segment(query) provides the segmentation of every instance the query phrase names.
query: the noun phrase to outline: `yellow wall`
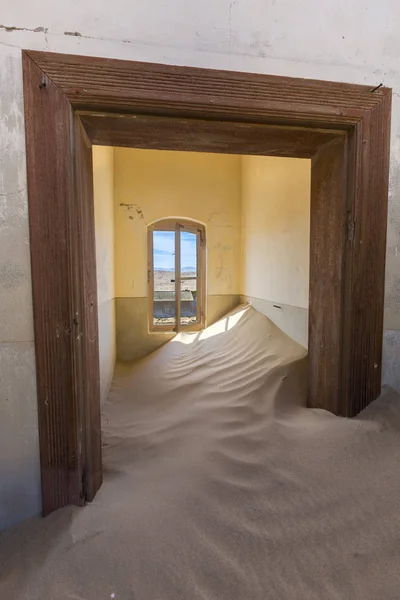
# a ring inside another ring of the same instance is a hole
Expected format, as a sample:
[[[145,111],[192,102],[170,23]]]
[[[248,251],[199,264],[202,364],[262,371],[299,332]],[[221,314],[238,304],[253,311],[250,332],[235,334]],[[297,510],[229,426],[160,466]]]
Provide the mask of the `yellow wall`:
[[[94,193],[95,216],[96,256],[98,303],[100,304],[115,297],[114,272],[114,160],[114,147],[93,146],[93,155]]]
[[[114,149],[110,147],[93,146],[94,208],[95,212],[96,263],[99,325],[100,384],[102,403],[107,396],[114,372],[116,352],[115,290],[114,279]]]
[[[207,237],[207,295],[240,294],[240,231],[241,211],[240,207],[241,157],[233,155],[225,155],[115,148],[115,223],[116,297],[147,297],[147,245],[146,226],[156,220],[170,216],[184,217],[202,222],[206,225]]]
[[[207,245],[207,294],[206,323],[211,324],[240,302],[241,218],[241,157],[232,155],[160,151],[114,148],[115,255],[116,307],[117,358],[124,361],[135,360],[144,356],[169,340],[174,334],[148,333],[147,274],[147,226],[156,220],[167,217],[180,217],[198,221],[206,225]]]
[[[306,346],[308,325],[310,194],[310,179],[311,165],[309,160],[161,151],[115,148],[113,156],[114,215],[110,211],[112,177],[109,168],[112,149],[95,149],[98,155],[95,162],[99,167],[95,189],[100,203],[102,197],[105,210],[96,222],[98,271],[100,303],[115,295],[117,354],[118,359],[130,361],[146,355],[167,341],[173,334],[148,334],[147,321],[147,226],[156,220],[168,217],[178,217],[196,220],[206,224],[207,240],[207,297],[206,318],[209,325],[237,304],[241,296],[270,318],[289,335]],[[110,263],[111,232],[114,217],[115,293],[111,292],[112,282]],[[110,346],[107,341],[104,355],[110,357]],[[114,330],[109,325],[108,336]],[[108,339],[104,331],[103,340]]]
[[[267,157],[245,156],[242,163],[242,241],[241,286],[243,295],[306,309],[308,308],[309,283],[310,206],[310,193],[311,161],[307,159],[296,159]]]

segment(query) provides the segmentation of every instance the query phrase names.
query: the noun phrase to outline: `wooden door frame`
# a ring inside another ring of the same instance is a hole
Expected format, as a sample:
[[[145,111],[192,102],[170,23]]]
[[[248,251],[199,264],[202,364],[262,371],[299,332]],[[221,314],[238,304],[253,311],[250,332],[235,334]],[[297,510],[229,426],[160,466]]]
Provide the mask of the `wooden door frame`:
[[[354,416],[380,394],[381,374],[391,99],[391,90],[358,85],[77,56],[23,50],[23,69],[29,211],[43,506],[44,515],[66,504],[83,504],[93,498],[101,483],[100,409],[93,199],[90,144],[312,158],[309,335],[309,406],[324,408],[342,416]]]

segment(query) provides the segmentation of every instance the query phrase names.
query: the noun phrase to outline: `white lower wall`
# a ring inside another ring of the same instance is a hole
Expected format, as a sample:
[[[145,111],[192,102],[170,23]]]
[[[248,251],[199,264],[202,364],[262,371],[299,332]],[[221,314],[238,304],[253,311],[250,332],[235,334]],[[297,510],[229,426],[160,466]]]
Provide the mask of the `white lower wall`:
[[[241,302],[250,304],[259,312],[265,315],[272,321],[287,335],[305,348],[308,348],[308,309],[282,304],[278,304],[270,301],[243,295],[241,295]]]
[[[116,299],[111,299],[100,304],[98,308],[99,332],[99,352],[100,374],[100,386],[101,404],[103,404],[107,398],[110,389],[114,374],[116,358]]]
[[[39,513],[41,509],[41,493],[36,392],[35,360],[33,344],[20,342],[12,344],[0,344],[0,506],[0,532],[7,527],[23,519]]]

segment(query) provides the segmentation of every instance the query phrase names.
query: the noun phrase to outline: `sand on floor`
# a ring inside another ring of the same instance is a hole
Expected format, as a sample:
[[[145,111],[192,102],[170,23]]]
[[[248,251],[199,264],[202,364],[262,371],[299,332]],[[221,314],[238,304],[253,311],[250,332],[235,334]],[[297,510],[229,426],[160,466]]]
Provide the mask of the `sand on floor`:
[[[129,600],[397,600],[400,596],[400,406],[399,394],[386,388],[381,398],[354,420],[342,419],[320,410],[305,409],[306,352],[277,329],[267,318],[248,307],[241,307],[201,334],[181,335],[149,357],[128,368],[119,369],[104,414],[104,484],[93,503],[83,509],[65,508],[45,519],[33,519],[0,535],[0,598],[10,600]]]

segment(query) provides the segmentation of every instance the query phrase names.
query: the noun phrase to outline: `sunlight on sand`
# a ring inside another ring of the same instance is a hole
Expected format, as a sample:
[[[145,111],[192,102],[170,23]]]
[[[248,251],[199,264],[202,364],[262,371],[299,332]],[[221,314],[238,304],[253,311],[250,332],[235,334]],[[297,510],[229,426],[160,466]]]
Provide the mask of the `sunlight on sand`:
[[[251,306],[241,305],[212,327],[196,334],[183,334],[117,375],[103,410],[102,434],[104,483],[93,502],[84,508],[65,508],[42,520],[36,518],[0,535],[0,600],[289,600],[395,600],[400,598],[400,477],[400,396],[389,389],[355,419],[338,418],[324,410],[307,409],[307,352]]]
[[[237,312],[229,315],[200,332],[196,332],[188,333],[182,332],[170,341],[186,344],[190,344],[197,340],[204,340],[221,334],[232,329],[232,328],[236,326],[239,321],[249,309],[251,306],[244,306]]]

